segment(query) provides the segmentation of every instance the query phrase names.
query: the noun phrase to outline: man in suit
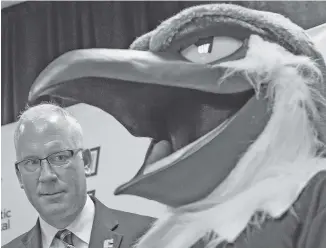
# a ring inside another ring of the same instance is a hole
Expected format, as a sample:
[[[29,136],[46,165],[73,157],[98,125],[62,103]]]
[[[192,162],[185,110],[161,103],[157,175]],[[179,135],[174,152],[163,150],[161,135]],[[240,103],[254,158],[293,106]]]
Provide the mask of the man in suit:
[[[16,129],[14,137],[17,161],[15,164],[17,177],[21,186],[30,202],[40,215],[36,224],[30,231],[23,234],[3,247],[8,248],[18,248],[22,247],[39,248],[70,247],[87,248],[124,248],[131,247],[137,240],[150,226],[153,221],[151,217],[137,215],[107,208],[98,199],[87,195],[86,174],[90,172],[91,156],[89,149],[83,149],[83,136],[80,124],[65,110],[53,104],[40,104],[25,111],[21,116]]]

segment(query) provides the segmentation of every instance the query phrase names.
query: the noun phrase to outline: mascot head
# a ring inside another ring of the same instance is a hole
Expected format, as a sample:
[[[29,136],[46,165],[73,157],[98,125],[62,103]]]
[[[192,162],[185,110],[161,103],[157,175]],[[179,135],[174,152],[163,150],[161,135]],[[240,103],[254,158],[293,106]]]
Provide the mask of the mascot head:
[[[279,14],[248,9],[240,6],[225,4],[210,4],[188,8],[160,24],[156,29],[136,39],[128,50],[116,49],[87,49],[68,52],[51,63],[38,77],[32,87],[28,98],[32,102],[41,96],[50,94],[66,98],[72,98],[100,108],[112,115],[133,135],[153,138],[144,162],[136,176],[125,184],[117,188],[115,194],[130,194],[157,201],[170,206],[170,212],[159,220],[138,244],[140,248],[166,247],[173,248],[190,247],[200,239],[207,237],[207,247],[213,247],[222,240],[233,242],[257,213],[277,219],[289,209],[311,177],[325,168],[326,122],[326,102],[325,63],[304,30]]]

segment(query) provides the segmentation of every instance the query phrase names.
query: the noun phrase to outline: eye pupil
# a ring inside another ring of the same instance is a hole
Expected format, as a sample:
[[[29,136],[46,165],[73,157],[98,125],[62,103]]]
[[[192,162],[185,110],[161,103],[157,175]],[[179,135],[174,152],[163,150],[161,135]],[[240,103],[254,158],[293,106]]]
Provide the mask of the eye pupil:
[[[55,154],[57,155],[53,156],[53,160],[60,161],[64,161],[68,159],[69,157],[69,155],[67,154]]]
[[[39,160],[37,159],[30,159],[32,160],[28,160],[27,163],[30,164],[38,164]]]
[[[200,38],[195,44],[198,48],[198,53],[211,53],[212,51],[213,44],[214,38],[214,36],[209,36],[211,37]]]
[[[211,44],[205,44],[198,46],[198,53],[200,54],[204,54],[211,53],[212,50],[211,46],[212,48]]]

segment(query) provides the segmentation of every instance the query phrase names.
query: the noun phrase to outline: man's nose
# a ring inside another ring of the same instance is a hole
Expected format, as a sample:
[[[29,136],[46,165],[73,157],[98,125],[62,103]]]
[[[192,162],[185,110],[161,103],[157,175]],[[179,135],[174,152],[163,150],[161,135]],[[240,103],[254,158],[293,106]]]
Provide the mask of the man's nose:
[[[54,172],[51,166],[46,159],[42,160],[41,161],[41,166],[40,171],[41,169],[39,180],[41,182],[53,181],[57,179],[57,175]]]

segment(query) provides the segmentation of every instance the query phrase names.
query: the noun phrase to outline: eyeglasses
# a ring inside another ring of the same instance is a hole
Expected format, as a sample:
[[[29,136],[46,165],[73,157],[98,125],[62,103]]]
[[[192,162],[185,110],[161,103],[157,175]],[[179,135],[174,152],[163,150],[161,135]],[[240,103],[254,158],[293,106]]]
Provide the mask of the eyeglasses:
[[[60,167],[69,163],[74,156],[80,151],[84,149],[80,148],[79,149],[71,150],[65,150],[53,153],[46,157],[41,159],[39,158],[29,158],[15,163],[15,169],[21,171],[19,170],[23,169],[29,172],[34,172],[40,168],[41,168],[41,162],[42,160],[46,160],[51,166],[56,167]]]

